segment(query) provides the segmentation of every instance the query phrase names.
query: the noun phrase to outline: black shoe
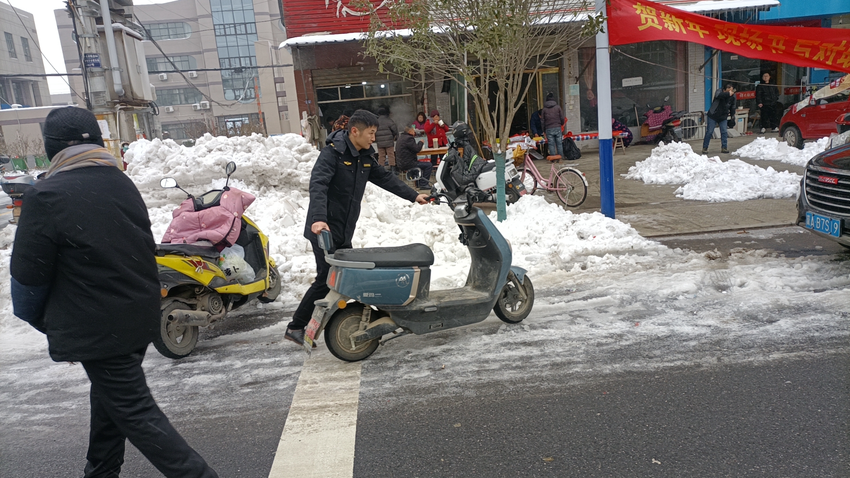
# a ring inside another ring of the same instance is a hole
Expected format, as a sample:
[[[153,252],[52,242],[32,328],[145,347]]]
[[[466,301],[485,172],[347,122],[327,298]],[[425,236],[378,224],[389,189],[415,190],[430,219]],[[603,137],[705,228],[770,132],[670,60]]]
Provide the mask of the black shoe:
[[[284,338],[293,342],[300,346],[304,345],[305,329],[293,329],[287,328],[285,334]],[[315,342],[312,343],[312,348],[316,348],[317,346]]]
[[[707,148],[703,148],[702,150],[702,154],[706,154],[708,153],[708,149]]]
[[[727,153],[728,155],[729,151],[729,150],[725,148],[722,148],[721,151],[721,153]]]

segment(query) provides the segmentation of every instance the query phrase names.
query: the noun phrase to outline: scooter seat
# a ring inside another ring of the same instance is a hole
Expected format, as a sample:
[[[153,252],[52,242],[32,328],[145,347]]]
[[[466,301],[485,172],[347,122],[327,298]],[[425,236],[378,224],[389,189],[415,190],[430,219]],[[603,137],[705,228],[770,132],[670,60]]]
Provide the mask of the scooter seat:
[[[496,169],[496,163],[494,162],[487,162],[484,166],[481,171],[481,173],[487,172]]]
[[[168,254],[172,254],[188,256],[199,256],[203,258],[217,261],[221,254],[215,247],[209,246],[202,246],[190,244],[174,243],[156,244],[156,254],[159,256],[163,256]]]
[[[429,247],[423,244],[412,244],[398,247],[385,247],[350,249],[340,249],[336,250],[333,256],[336,260],[356,262],[370,262],[374,263],[376,267],[404,267],[419,266],[421,267],[433,265],[434,261],[434,257],[433,253]]]

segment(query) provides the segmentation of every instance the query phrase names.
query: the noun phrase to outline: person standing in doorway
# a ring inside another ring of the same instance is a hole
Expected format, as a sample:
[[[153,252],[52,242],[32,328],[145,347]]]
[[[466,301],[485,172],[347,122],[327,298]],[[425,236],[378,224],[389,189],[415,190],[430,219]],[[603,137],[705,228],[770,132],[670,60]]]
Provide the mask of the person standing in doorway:
[[[707,113],[707,124],[706,131],[703,143],[702,153],[706,154],[715,128],[719,126],[721,134],[721,153],[729,153],[727,146],[727,130],[728,126],[727,119],[731,114],[734,119],[736,105],[735,88],[732,84],[728,84],[723,90],[719,90],[715,93],[714,98]]]
[[[324,298],[330,290],[326,283],[330,266],[325,260],[323,250],[319,247],[317,235],[324,230],[331,231],[333,250],[350,248],[367,182],[371,182],[384,189],[404,199],[421,204],[428,204],[428,195],[419,194],[396,176],[379,165],[372,145],[378,125],[378,117],[366,110],[357,110],[350,117],[347,130],[338,131],[329,136],[312,170],[309,188],[310,199],[304,232],[304,236],[311,243],[317,267],[316,279],[305,294],[287,327],[284,337],[300,345],[304,343],[304,329],[310,321],[315,301]]]
[[[49,356],[56,362],[80,362],[90,380],[91,425],[84,478],[118,477],[124,460],[125,443],[128,439],[165,477],[217,478],[216,472],[186,443],[154,401],[141,366],[148,345],[160,332],[160,285],[155,258],[155,243],[146,205],[132,181],[119,168],[118,160],[105,149],[97,119],[90,111],[75,107],[54,109],[47,115],[43,128],[44,146],[51,164],[44,177],[27,193],[16,234],[11,260],[11,291],[14,314],[47,336]],[[57,470],[54,476],[69,476],[68,470]]]
[[[779,100],[779,90],[777,85],[769,84],[771,77],[769,73],[765,72],[762,76],[762,82],[756,88],[756,101],[760,109],[760,120],[761,128],[760,133],[764,134],[767,130],[778,131],[779,121],[782,109]]]
[[[381,106],[378,111],[378,127],[375,136],[378,153],[378,161],[382,166],[390,168],[395,173],[396,171],[395,142],[398,138],[398,129],[394,121],[390,117],[389,109],[385,106]]]
[[[439,112],[437,109],[431,111],[431,118],[426,122],[425,129],[427,140],[427,146],[425,147],[432,148],[443,147],[448,145],[447,135],[445,134],[449,131],[449,127],[441,118]],[[439,156],[435,154],[431,156],[431,162],[435,169],[436,168]]]
[[[542,121],[547,140],[548,152],[550,156],[556,156],[560,159],[564,156],[563,145],[563,137],[562,126],[564,123],[564,115],[562,110],[555,100],[553,92],[549,92],[546,97],[542,114]]]

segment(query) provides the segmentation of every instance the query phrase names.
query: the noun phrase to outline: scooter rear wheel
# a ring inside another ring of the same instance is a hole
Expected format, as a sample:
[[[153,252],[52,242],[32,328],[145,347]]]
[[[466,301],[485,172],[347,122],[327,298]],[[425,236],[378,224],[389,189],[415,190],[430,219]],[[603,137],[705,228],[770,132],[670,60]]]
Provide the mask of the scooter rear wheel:
[[[267,290],[265,296],[262,295],[257,298],[262,303],[269,303],[274,302],[281,290],[281,283],[278,271],[276,267],[269,267],[269,273],[270,285]]]
[[[518,323],[525,319],[530,313],[532,309],[534,300],[534,293],[533,284],[527,275],[521,283],[510,278],[503,288],[500,294],[494,309],[495,314],[504,322],[514,324]],[[517,284],[521,290],[518,289]]]
[[[379,347],[379,338],[361,344],[352,349],[350,335],[358,331],[364,307],[351,305],[345,309],[338,310],[331,318],[325,329],[325,341],[330,352],[339,359],[350,362],[360,361],[370,356]]]
[[[194,349],[197,343],[199,335],[199,326],[181,326],[174,323],[174,320],[169,319],[169,315],[175,310],[182,309],[192,309],[188,305],[178,302],[174,302],[162,310],[160,325],[160,333],[153,341],[154,346],[163,356],[174,359],[179,359],[188,356]]]

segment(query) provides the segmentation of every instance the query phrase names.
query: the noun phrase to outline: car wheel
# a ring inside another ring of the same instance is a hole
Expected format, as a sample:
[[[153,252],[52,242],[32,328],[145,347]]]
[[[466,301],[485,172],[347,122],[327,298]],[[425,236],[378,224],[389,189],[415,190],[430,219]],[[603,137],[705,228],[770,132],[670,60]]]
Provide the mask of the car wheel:
[[[783,138],[789,146],[794,147],[799,149],[803,149],[803,139],[800,131],[798,127],[794,125],[789,125],[783,130],[782,135]]]

